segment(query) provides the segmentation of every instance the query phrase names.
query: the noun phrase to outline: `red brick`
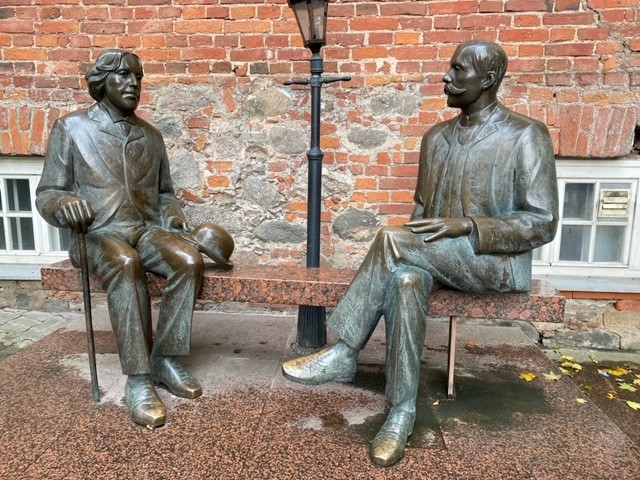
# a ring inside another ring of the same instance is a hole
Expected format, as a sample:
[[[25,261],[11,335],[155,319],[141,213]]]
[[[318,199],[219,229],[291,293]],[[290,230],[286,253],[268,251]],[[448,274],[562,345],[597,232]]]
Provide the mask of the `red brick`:
[[[353,18],[349,23],[349,31],[382,31],[389,30],[395,32],[399,27],[398,19],[385,17],[386,18]]]
[[[401,17],[398,19],[399,23],[400,29],[405,30],[415,30],[427,32],[432,29],[433,21],[431,17]]]
[[[413,191],[416,186],[416,177],[402,178],[395,178],[391,177],[389,178],[384,178],[380,179],[380,190],[400,190],[404,189]]]
[[[224,25],[224,31],[228,33],[249,33],[253,34],[258,33],[271,33],[272,29],[272,22],[266,21],[250,20],[252,21],[242,21],[226,22]]]
[[[579,10],[581,2],[581,0],[555,0],[555,9],[556,11]]]
[[[414,61],[421,60],[433,60],[437,58],[437,50],[432,46],[426,45],[424,46],[414,46],[392,47],[389,52],[389,56],[401,60],[410,60]]]
[[[402,215],[406,216],[404,220],[407,221],[409,215],[413,212],[414,206],[413,204],[391,204],[387,203],[385,204],[381,204],[378,209],[379,213],[383,215],[391,214],[396,215]]]
[[[587,0],[588,7],[596,10],[605,9],[610,9],[624,7],[632,5],[634,6],[638,6],[637,0]]]
[[[479,12],[484,13],[504,12],[504,2],[496,0],[479,0]]]
[[[608,39],[610,34],[611,30],[607,28],[585,28],[583,29],[578,29],[578,40],[594,40],[592,41],[600,40],[604,40]]]
[[[388,48],[384,47],[362,47],[360,48],[354,48],[352,51],[352,56],[353,60],[358,60],[374,58],[386,58],[388,54]]]
[[[35,33],[34,23],[32,20],[12,19],[0,19],[0,31],[4,33]]]
[[[257,9],[253,6],[231,6],[229,9],[229,18],[232,20],[244,20],[256,18]]]
[[[500,28],[511,25],[511,17],[507,15],[493,15],[489,16],[485,15],[465,15],[460,18],[460,28]]]
[[[181,34],[193,34],[216,33],[222,33],[224,28],[224,22],[220,20],[200,20],[198,21],[177,21],[174,25],[174,32]]]
[[[505,4],[505,11],[547,11],[547,4],[545,0],[507,0]]]
[[[572,44],[563,44],[547,45],[545,48],[545,52],[547,56],[585,56],[592,55],[594,51],[594,46],[590,43],[574,43]]]
[[[588,292],[574,291],[572,299],[580,299],[603,300],[610,300],[614,297],[612,292]]]
[[[478,12],[478,1],[457,1],[453,2],[447,1],[437,1],[428,4],[428,15],[456,14],[461,15]]]
[[[252,49],[237,49],[230,52],[230,60],[233,62],[246,62],[261,61],[267,60],[267,51],[263,48],[256,48]],[[224,50],[222,54],[225,54]]]
[[[126,24],[118,22],[104,22],[85,22],[81,24],[80,30],[82,33],[97,34],[123,34],[126,29]],[[77,23],[73,23],[77,27]]]
[[[640,300],[619,300],[614,303],[615,308],[620,311],[629,311],[640,312]]]
[[[578,12],[576,13],[551,13],[543,15],[543,24],[548,25],[589,25],[595,23],[595,16],[593,12]]]
[[[534,42],[539,42],[543,43],[548,41],[550,34],[548,29],[540,28],[538,29],[502,29],[499,34],[499,40],[505,42],[525,42],[529,43]]]
[[[380,4],[380,15],[383,16],[393,17],[402,16],[426,16],[428,7],[426,2],[395,2],[391,3],[384,3]]]

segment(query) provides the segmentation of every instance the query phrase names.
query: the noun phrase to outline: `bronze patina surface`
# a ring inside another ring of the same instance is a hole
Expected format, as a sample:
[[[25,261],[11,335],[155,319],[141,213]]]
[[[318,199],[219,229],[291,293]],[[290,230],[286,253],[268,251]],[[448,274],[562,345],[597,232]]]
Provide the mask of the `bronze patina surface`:
[[[121,50],[106,50],[86,75],[89,92],[97,102],[88,108],[67,115],[57,120],[52,129],[36,200],[38,212],[55,227],[72,229],[68,256],[76,267],[80,265],[78,246],[79,234],[85,237],[89,272],[99,278],[107,295],[110,318],[116,337],[123,374],[129,375],[125,397],[134,422],[158,427],[165,422],[164,406],[154,390],[157,383],[173,393],[192,399],[203,392],[197,382],[172,357],[189,354],[194,303],[201,287],[204,265],[201,250],[225,269],[233,266],[229,261],[234,241],[223,229],[212,224],[190,229],[173,189],[164,141],[159,131],[134,113],[139,104],[143,74],[143,65],[137,55]],[[151,310],[146,270],[167,278],[154,340],[151,346]]]
[[[328,326],[341,340],[321,356],[314,356],[283,363],[283,373],[292,380],[307,383],[318,383],[345,378],[345,368],[366,344],[382,316],[386,320],[386,394],[391,406],[387,420],[372,443],[371,456],[375,463],[386,466],[395,463],[401,458],[415,419],[421,353],[426,333],[425,328],[431,292],[443,287],[477,293],[497,293],[527,291],[531,288],[531,270],[532,250],[551,241],[557,228],[558,210],[557,182],[552,142],[546,125],[511,111],[498,101],[497,92],[507,69],[507,56],[499,45],[489,42],[466,42],[456,49],[443,80],[448,106],[460,109],[460,114],[451,120],[434,125],[422,138],[414,211],[409,222],[402,226],[386,227],[380,230],[348,290],[328,321]]]

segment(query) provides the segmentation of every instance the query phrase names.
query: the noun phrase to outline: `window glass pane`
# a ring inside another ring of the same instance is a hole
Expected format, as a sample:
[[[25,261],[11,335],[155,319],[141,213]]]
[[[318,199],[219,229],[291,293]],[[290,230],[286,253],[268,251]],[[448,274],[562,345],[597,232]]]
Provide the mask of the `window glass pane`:
[[[50,241],[51,251],[68,251],[69,240],[70,236],[70,229],[65,228],[61,229],[48,225],[48,229]]]
[[[6,250],[7,247],[5,235],[4,222],[2,218],[0,216],[0,249],[5,250]]]
[[[12,242],[12,248],[15,250],[35,250],[35,243],[34,238],[33,223],[31,218],[14,218],[9,218],[10,223]]]
[[[623,250],[625,227],[619,226],[597,226],[596,231],[594,259],[595,262],[623,262]]]
[[[563,219],[574,219],[591,220],[593,213],[594,196],[595,184],[591,183],[568,183],[565,185]]]
[[[533,261],[537,261],[541,260],[541,249],[539,248],[537,248],[532,251],[532,259]]]
[[[585,225],[563,225],[561,231],[561,239],[559,260],[564,261],[580,261],[584,262],[588,261],[590,236],[591,226]]]
[[[29,184],[29,179],[7,179],[6,182],[8,206],[9,210],[13,212],[20,211],[31,211],[31,204]]]

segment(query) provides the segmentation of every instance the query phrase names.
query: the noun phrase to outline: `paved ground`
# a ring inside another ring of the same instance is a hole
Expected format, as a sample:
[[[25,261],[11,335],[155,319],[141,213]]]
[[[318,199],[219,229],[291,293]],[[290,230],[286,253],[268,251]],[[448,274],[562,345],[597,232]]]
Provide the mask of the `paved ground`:
[[[377,332],[362,355],[358,377],[353,385],[298,386],[280,376],[280,362],[293,356],[295,317],[284,314],[197,313],[194,323],[193,353],[184,362],[205,387],[204,396],[189,402],[160,391],[168,407],[168,425],[153,431],[133,425],[122,402],[124,377],[120,374],[115,344],[104,309],[97,308],[94,314],[99,379],[103,398],[97,406],[92,401],[87,363],[83,316],[4,310],[0,316],[5,340],[13,324],[25,325],[24,342],[64,326],[17,353],[6,356],[0,363],[0,474],[2,479],[306,479],[508,479],[619,480],[640,478],[640,448],[569,377],[545,381],[544,373],[560,373],[557,367],[519,327],[468,323],[460,326],[456,401],[444,400],[447,324],[438,320],[429,322],[429,339],[425,348],[418,423],[404,460],[386,470],[373,465],[367,457],[369,444],[384,418],[384,332]],[[520,373],[535,373],[539,378],[530,383],[519,378]]]

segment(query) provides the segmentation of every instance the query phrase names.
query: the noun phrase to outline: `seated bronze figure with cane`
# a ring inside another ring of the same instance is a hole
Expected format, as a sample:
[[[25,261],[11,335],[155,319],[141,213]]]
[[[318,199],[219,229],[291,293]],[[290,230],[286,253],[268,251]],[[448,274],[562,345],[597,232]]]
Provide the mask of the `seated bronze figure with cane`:
[[[122,50],[108,50],[101,54],[86,76],[89,92],[97,103],[58,119],[52,129],[36,199],[38,211],[53,226],[72,229],[69,252],[72,263],[99,277],[106,293],[110,319],[116,338],[122,371],[126,375],[125,400],[134,422],[151,427],[162,426],[166,420],[166,410],[154,387],[161,386],[179,397],[196,398],[203,393],[197,380],[182,367],[175,357],[189,354],[193,311],[202,281],[204,263],[201,252],[208,254],[220,268],[232,268],[230,257],[235,246],[232,237],[218,225],[207,223],[192,229],[188,226],[172,185],[166,149],[160,132],[134,113],[139,104],[143,74],[142,63],[136,55]],[[151,345],[151,307],[145,271],[165,276],[168,283],[162,297],[154,340]],[[83,292],[88,295],[88,281]]]

